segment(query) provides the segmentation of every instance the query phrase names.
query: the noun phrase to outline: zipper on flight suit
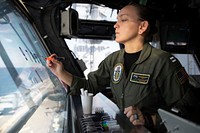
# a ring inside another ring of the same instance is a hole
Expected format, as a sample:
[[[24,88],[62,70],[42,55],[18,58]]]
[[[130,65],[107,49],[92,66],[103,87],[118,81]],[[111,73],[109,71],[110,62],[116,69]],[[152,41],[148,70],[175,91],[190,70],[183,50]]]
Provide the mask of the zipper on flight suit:
[[[126,77],[125,83],[123,85],[121,97],[120,96],[122,103],[122,110],[124,111],[125,106],[124,103],[125,105],[124,97],[125,87],[127,83],[127,79]],[[124,74],[125,74],[125,73],[124,72]]]
[[[121,110],[124,111],[124,95],[125,89],[125,85],[127,81],[127,80],[126,78],[124,85],[123,83],[122,93],[120,97],[121,99],[122,104],[120,105],[122,105]],[[126,73],[123,73],[123,77],[125,74]],[[126,76],[125,75],[125,77],[126,77]]]
[[[124,91],[123,91],[120,98],[121,98],[122,104],[122,111],[124,108]],[[124,89],[123,88],[123,90],[124,90]]]
[[[130,77],[130,76],[133,70],[135,69],[136,65],[134,62],[133,64],[130,70],[129,69],[128,77],[126,79],[125,84],[124,82],[122,93],[120,99],[121,97],[122,103],[122,108],[124,111],[125,105],[124,95],[125,89],[125,85],[126,87],[129,81]],[[125,74],[125,73],[124,72],[124,74]]]

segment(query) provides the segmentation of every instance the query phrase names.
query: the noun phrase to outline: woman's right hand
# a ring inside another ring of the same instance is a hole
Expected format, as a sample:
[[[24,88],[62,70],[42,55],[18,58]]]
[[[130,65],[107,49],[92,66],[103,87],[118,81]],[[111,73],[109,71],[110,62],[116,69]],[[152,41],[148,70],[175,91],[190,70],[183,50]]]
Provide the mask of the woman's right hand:
[[[65,70],[64,71],[64,67],[61,61],[59,61],[56,59],[57,55],[55,54],[50,55],[48,58],[50,58],[50,60],[46,60],[46,64],[48,68],[52,71],[52,73],[58,77],[59,78]]]

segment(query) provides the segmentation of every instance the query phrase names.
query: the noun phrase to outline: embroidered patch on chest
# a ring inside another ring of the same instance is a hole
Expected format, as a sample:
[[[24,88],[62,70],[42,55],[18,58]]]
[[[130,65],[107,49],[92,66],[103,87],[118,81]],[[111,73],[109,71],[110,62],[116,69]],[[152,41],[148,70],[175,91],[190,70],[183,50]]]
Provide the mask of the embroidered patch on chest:
[[[114,70],[113,77],[113,81],[114,83],[118,83],[120,80],[122,76],[123,72],[123,64],[119,63],[115,65]]]
[[[136,73],[132,72],[131,74],[130,81],[136,83],[143,84],[147,84],[149,82],[150,74],[146,74]]]

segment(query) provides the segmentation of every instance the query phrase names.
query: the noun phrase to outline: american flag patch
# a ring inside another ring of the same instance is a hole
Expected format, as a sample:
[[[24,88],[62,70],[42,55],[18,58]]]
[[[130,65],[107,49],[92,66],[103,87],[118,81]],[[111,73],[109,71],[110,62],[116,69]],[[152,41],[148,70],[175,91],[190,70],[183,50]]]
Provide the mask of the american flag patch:
[[[181,84],[183,84],[188,78],[189,77],[187,73],[183,67],[177,72],[177,74],[178,78]]]

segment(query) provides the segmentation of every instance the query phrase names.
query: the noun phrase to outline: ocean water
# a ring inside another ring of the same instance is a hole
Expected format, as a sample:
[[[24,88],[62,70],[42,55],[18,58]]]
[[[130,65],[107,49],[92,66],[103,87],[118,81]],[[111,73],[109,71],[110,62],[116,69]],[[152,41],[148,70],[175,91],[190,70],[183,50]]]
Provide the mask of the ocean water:
[[[17,87],[15,83],[9,73],[7,69],[8,68],[0,68],[0,96],[8,95],[9,94],[17,91]]]
[[[18,74],[18,79],[20,79],[20,86],[23,86],[25,88],[30,88],[31,86],[36,84],[40,82],[43,82],[44,79],[48,78],[48,74],[46,70],[45,72],[45,68],[15,68]],[[18,91],[18,88],[16,84],[11,76],[11,75],[7,69],[8,68],[0,68],[0,96],[8,95],[9,94]]]

